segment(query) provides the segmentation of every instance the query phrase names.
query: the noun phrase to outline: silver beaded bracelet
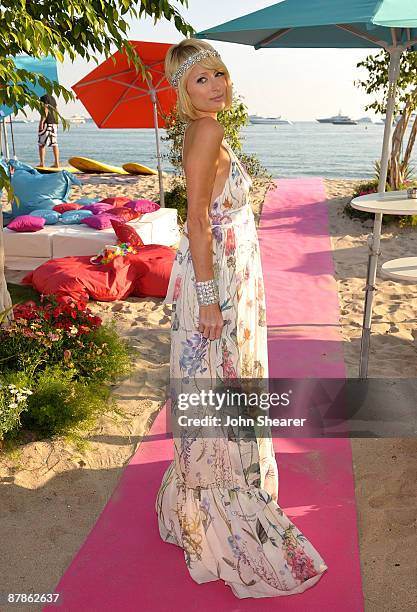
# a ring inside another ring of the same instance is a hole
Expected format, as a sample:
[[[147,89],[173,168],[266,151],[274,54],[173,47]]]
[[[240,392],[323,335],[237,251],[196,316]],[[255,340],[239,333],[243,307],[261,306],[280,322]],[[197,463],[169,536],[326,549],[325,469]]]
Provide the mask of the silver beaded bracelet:
[[[197,300],[199,305],[207,305],[219,302],[219,297],[217,284],[214,278],[206,281],[195,282],[195,284],[197,295]]]

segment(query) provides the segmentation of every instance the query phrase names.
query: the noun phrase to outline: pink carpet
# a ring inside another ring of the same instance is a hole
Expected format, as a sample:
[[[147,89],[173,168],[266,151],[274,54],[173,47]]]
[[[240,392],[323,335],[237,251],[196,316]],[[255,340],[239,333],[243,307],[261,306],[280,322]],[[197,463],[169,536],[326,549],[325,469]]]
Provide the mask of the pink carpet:
[[[141,446],[124,471],[115,492],[54,591],[60,594],[59,608],[73,612],[188,611],[208,612],[269,611],[275,610],[299,612],[362,612],[363,606],[350,441],[341,439],[274,439],[280,475],[279,502],[283,509],[320,552],[329,568],[318,584],[302,594],[257,600],[238,600],[221,580],[199,586],[190,578],[181,549],[160,541],[154,507],[155,498],[164,472],[173,456],[171,440],[165,437],[165,406]],[[323,184],[320,179],[278,180],[278,190],[269,192],[264,205],[259,232],[266,289],[270,369],[270,377],[345,377],[338,321],[339,311],[333,267]]]

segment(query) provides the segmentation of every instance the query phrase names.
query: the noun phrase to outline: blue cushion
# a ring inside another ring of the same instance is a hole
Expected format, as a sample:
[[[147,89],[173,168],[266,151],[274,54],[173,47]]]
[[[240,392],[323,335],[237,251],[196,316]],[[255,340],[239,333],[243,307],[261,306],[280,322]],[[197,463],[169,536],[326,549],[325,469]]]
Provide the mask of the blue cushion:
[[[52,209],[56,204],[56,200],[63,201],[67,201],[71,188],[72,184],[81,185],[80,181],[71,173],[64,170],[59,172],[48,174],[42,174],[29,166],[15,160],[10,160],[8,164],[15,169],[11,182],[16,198],[12,203],[12,214],[15,216],[29,214],[34,210],[45,209]]]
[[[100,198],[86,197],[82,197],[84,198],[77,199],[76,202],[77,203],[81,205],[86,205],[98,202],[100,201]]]
[[[29,214],[32,216],[40,217],[44,218],[47,225],[51,224],[55,224],[59,221],[60,215],[57,211],[52,210],[48,209],[38,209],[33,211]]]
[[[66,224],[80,224],[81,220],[85,218],[93,215],[92,211],[79,209],[80,210],[73,210],[67,211],[62,214],[60,218],[60,222]]]

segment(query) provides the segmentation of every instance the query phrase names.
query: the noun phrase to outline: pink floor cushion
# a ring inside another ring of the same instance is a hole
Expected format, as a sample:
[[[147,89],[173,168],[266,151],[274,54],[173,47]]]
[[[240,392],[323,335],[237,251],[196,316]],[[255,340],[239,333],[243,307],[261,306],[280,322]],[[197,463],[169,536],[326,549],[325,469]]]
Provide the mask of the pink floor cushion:
[[[91,264],[89,256],[70,256],[48,261],[29,273],[22,279],[22,283],[31,285],[39,292],[45,295],[69,296],[74,299],[86,300],[89,298],[101,301],[112,301],[122,299],[131,294],[133,284],[138,273],[136,266],[132,264],[128,257],[117,257],[108,264],[104,265]]]
[[[111,208],[110,213],[115,216],[127,222],[136,219],[141,218],[142,214],[134,211],[133,209],[122,206],[119,207]]]
[[[136,278],[132,288],[131,295],[139,297],[149,296],[152,297],[165,297],[167,292],[171,272],[176,251],[172,248],[167,246],[155,244],[143,246],[137,254],[128,256],[136,270]]]
[[[153,212],[159,209],[160,205],[152,201],[145,199],[139,199],[137,200],[130,200],[125,206],[128,208],[130,208],[136,212],[141,213],[146,213]]]
[[[82,208],[82,205],[74,202],[67,202],[69,203],[64,203],[58,204],[53,207],[53,210],[61,214],[65,213],[66,212],[74,210],[78,210]]]
[[[45,218],[36,216],[28,215],[20,215],[14,219],[7,225],[7,229],[12,230],[16,232],[35,232],[40,230],[44,227],[46,222]]]
[[[120,219],[115,219],[111,221],[111,224],[118,240],[122,243],[128,243],[135,248],[143,247],[144,243],[136,231],[133,227],[125,223]]]
[[[97,230],[102,230],[107,229],[112,227],[111,221],[117,218],[109,214],[105,213],[101,213],[96,215],[93,215],[82,220],[81,223],[85,224],[90,227]],[[121,219],[120,220],[121,222],[125,222]],[[118,221],[120,219],[117,217]]]
[[[88,210],[92,212],[95,215],[108,211],[108,210],[113,208],[113,205],[108,203],[102,202],[98,202],[91,204],[85,205],[81,208],[84,210]]]
[[[117,196],[119,197],[111,197],[101,200],[101,202],[110,204],[115,207],[123,206],[130,201],[130,198],[122,196]]]

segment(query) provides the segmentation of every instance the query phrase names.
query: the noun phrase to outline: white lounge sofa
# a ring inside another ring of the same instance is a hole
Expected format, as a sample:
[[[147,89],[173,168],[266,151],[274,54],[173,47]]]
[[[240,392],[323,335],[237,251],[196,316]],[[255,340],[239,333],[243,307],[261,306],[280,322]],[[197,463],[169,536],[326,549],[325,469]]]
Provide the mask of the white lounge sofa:
[[[117,239],[113,229],[97,230],[90,228],[86,224],[65,225],[59,223],[55,225],[47,225],[41,230],[37,232],[15,232],[4,227],[5,267],[11,270],[32,270],[48,260],[74,255],[95,255],[106,245],[116,243]],[[157,244],[172,246],[178,242],[180,235],[177,219],[177,210],[170,208],[161,208],[156,211],[144,214],[139,220],[128,222],[135,229],[145,244]]]

